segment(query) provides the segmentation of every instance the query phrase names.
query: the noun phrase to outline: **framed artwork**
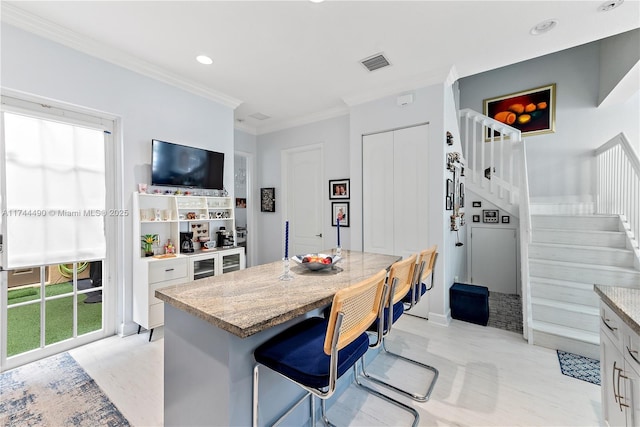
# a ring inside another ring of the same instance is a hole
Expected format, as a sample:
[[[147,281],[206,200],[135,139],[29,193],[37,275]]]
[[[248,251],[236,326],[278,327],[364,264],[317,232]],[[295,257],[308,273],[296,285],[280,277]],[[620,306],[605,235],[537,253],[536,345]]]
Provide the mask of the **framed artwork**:
[[[517,129],[521,131],[523,137],[555,132],[555,110],[556,84],[552,84],[545,86],[539,87],[483,100],[483,114]],[[492,130],[488,129],[485,141],[490,140]],[[497,131],[493,137],[500,137]]]
[[[501,222],[506,224],[510,222],[510,218],[507,214],[507,216],[502,216],[501,218]]]
[[[454,195],[453,180],[451,179],[446,179],[445,198],[446,210],[453,210],[453,203]]]
[[[473,201],[472,204],[473,207],[478,207],[478,208],[482,206],[482,205],[481,201]]]
[[[476,223],[480,222],[480,216],[478,215],[474,215],[472,216],[472,220],[475,224]]]
[[[337,218],[341,215],[340,226],[343,227],[349,227],[350,222],[349,217],[349,202],[332,202],[332,217],[331,215],[332,221],[332,226],[337,226]]]
[[[350,199],[350,179],[341,179],[337,180],[329,180],[329,187],[330,199]]]
[[[271,187],[271,188],[260,188],[261,200],[261,212],[275,212],[275,188]]]
[[[498,223],[498,210],[483,210],[483,222],[486,223]]]
[[[246,208],[246,198],[236,198],[236,208]]]

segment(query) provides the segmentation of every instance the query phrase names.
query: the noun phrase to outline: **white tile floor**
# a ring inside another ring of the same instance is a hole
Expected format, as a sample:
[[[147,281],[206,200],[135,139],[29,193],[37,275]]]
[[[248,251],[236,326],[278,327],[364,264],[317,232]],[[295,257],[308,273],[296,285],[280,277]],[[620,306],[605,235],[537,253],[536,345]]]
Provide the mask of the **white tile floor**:
[[[402,399],[419,410],[420,426],[600,426],[600,386],[561,375],[555,350],[529,345],[516,333],[454,320],[449,327],[442,327],[415,317],[403,316],[395,325],[387,347],[439,368],[440,376],[430,400],[424,404]],[[149,344],[147,333],[123,338],[113,337],[70,351],[72,355],[96,381],[134,427],[161,426],[163,419],[163,335],[160,327]],[[360,390],[350,388],[329,411],[330,418],[338,425],[407,425],[410,421],[406,413],[392,406],[387,407]],[[399,372],[380,355],[369,368],[374,373],[386,368],[388,375],[402,380],[424,382],[425,378],[413,372]]]

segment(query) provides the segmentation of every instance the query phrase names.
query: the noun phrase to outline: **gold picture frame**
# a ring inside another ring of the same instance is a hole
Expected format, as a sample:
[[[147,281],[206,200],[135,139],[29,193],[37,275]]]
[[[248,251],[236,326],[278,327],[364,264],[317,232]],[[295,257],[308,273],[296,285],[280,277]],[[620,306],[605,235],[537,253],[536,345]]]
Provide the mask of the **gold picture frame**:
[[[556,87],[556,83],[548,85],[483,100],[483,114],[498,121],[520,130],[523,137],[551,133],[555,133]],[[486,141],[491,140],[491,129],[487,129]],[[494,138],[499,137],[499,133],[495,132]]]

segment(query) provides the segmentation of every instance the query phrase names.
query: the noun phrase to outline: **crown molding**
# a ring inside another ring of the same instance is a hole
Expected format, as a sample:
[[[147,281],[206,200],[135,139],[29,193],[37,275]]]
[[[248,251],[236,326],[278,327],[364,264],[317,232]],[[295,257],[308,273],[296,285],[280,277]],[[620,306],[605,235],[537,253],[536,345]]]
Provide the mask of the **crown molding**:
[[[279,121],[268,125],[257,127],[257,134],[260,135],[308,124],[346,115],[347,115],[351,112],[347,106],[338,106],[304,116],[286,120]]]
[[[423,73],[413,77],[404,79],[381,86],[375,90],[369,90],[363,93],[349,95],[342,98],[346,105],[351,107],[395,95],[402,92],[416,89],[440,83],[445,83],[451,70],[449,67],[445,69],[433,70],[428,73]]]
[[[2,2],[1,7],[1,20],[5,23],[35,34],[84,53],[114,64],[143,75],[214,101],[233,109],[238,108],[242,101],[220,92],[208,88],[139,59],[107,45],[88,38],[64,27],[27,12],[14,5]]]
[[[258,135],[257,129],[254,127],[249,125],[244,122],[241,123],[235,120],[234,125],[234,129],[237,130],[256,136]]]

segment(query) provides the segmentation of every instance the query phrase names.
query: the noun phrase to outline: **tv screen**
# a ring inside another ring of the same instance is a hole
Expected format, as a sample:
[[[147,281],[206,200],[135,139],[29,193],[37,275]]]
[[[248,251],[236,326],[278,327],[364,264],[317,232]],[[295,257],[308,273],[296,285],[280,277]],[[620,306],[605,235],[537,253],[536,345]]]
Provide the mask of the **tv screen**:
[[[224,153],[216,152],[153,139],[152,144],[152,185],[167,186],[174,186],[222,190],[223,186],[224,164]]]

